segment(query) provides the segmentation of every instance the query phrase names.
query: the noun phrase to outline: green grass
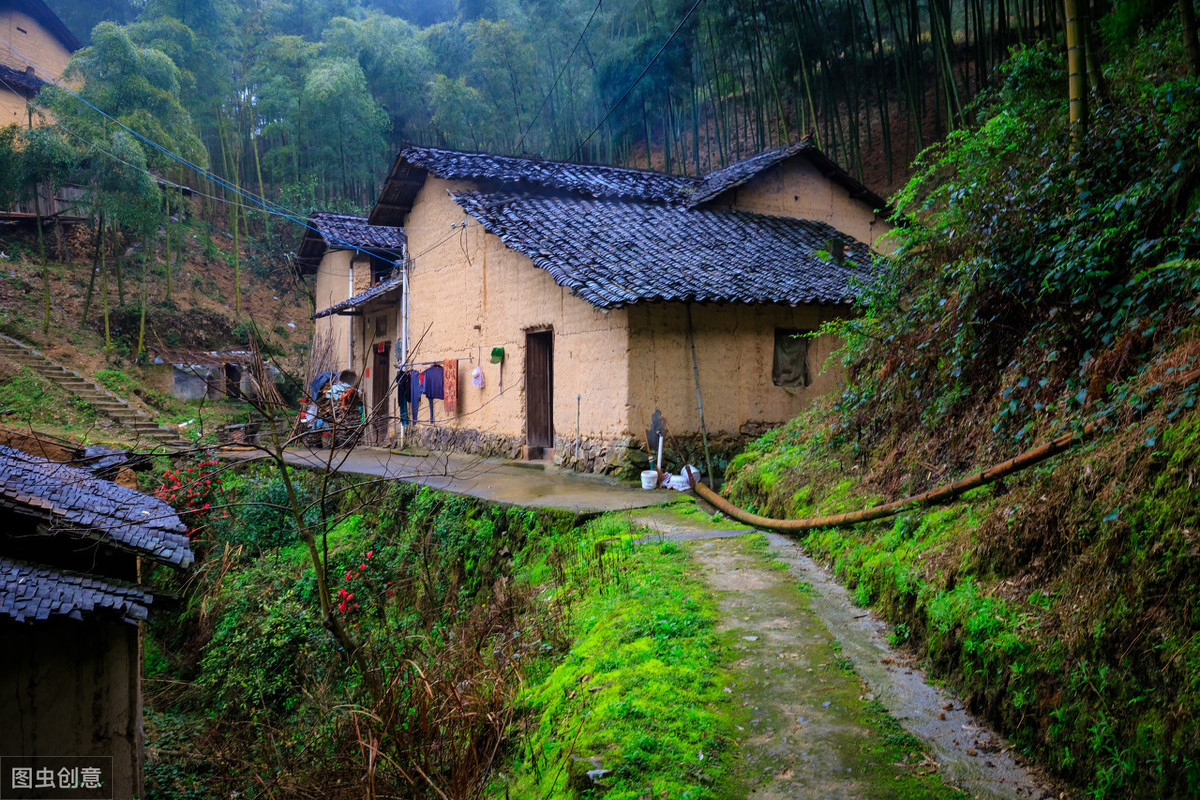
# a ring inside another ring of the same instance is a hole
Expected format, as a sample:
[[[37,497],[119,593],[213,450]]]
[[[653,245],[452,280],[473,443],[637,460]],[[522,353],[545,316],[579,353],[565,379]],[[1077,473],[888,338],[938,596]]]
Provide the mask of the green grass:
[[[9,423],[16,423],[70,432],[75,432],[92,428],[97,418],[97,412],[88,404],[56,386],[27,367],[22,366],[10,377],[0,384],[0,408],[4,413],[4,420]]]
[[[695,573],[687,554],[675,543],[624,545],[611,554],[614,578],[592,583],[572,612],[576,640],[568,655],[523,695],[519,706],[525,732],[503,777],[494,781],[490,793],[496,797],[574,798],[590,781],[583,773],[597,761],[609,771],[603,779],[604,797],[619,800],[643,797],[720,798],[731,760],[732,726],[728,695],[721,692],[724,656],[714,631],[717,609],[710,593]],[[606,535],[629,525],[613,514],[594,522],[589,536]]]

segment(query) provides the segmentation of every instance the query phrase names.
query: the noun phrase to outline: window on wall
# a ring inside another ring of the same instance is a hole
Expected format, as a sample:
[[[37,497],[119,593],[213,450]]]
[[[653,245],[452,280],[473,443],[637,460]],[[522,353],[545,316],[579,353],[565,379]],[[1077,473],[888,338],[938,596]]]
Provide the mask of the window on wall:
[[[386,339],[389,335],[389,319],[387,313],[374,316],[373,339]]]
[[[775,328],[774,349],[772,372],[772,381],[775,386],[788,387],[808,387],[811,383],[811,377],[809,361],[809,346],[812,340],[806,336],[813,331],[798,329]]]

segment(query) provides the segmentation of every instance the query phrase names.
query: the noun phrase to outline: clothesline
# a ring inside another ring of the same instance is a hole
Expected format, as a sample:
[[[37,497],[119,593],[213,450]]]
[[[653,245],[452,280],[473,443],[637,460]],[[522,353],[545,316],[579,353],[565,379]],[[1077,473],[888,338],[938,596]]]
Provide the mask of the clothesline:
[[[447,359],[439,360],[416,362],[411,362],[399,364],[397,368],[402,369],[422,366],[439,365],[443,365]],[[465,361],[474,361],[474,356],[467,356],[452,360]]]

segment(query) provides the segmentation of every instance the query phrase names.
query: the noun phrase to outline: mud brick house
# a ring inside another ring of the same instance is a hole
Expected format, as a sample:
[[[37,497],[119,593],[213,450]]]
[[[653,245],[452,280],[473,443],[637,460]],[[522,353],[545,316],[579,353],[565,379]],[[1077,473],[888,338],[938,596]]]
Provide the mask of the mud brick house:
[[[313,276],[313,300],[317,312],[309,368],[310,376],[329,370],[339,371],[349,368],[363,375],[364,350],[361,333],[354,341],[351,336],[351,320],[361,313],[361,306],[347,302],[392,276],[397,261],[403,258],[405,238],[402,231],[394,227],[368,225],[364,217],[316,211],[307,219],[307,229],[300,245],[295,264],[301,276]]]
[[[139,582],[142,559],[182,569],[193,561],[185,526],[170,507],[159,500],[99,478],[89,472],[0,445],[0,638],[7,652],[0,664],[0,754],[10,757],[111,756],[113,798],[141,795],[142,743],[139,624],[147,615],[154,598]]]
[[[37,95],[45,81],[35,74],[29,62],[33,62],[46,73],[60,78],[72,53],[80,48],[81,44],[65,25],[42,0],[0,0],[0,80],[0,126],[16,123],[24,127],[28,122],[27,101]]]
[[[391,326],[367,328],[374,316],[399,305],[409,365],[457,360],[457,391],[451,411],[441,399],[423,407],[414,434],[431,447],[514,457],[548,457],[576,469],[603,472],[639,469],[646,463],[636,449],[655,409],[661,409],[672,432],[698,465],[697,372],[707,429],[718,455],[739,449],[748,437],[789,419],[842,381],[839,367],[826,361],[838,344],[829,337],[796,338],[850,312],[859,288],[872,277],[878,240],[888,231],[883,202],[806,141],[755,156],[700,178],[604,166],[565,163],[413,146],[399,152],[369,222],[405,229],[408,259],[404,276],[343,304],[361,311],[359,334],[369,349],[401,338]],[[471,376],[476,367],[482,371],[482,388]],[[407,297],[396,300],[407,280]]]

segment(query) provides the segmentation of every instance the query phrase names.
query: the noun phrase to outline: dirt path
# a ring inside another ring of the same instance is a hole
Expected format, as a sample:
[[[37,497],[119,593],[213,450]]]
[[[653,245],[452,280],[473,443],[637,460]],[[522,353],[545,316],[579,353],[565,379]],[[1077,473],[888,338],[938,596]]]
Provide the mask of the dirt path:
[[[717,591],[722,615],[721,628],[735,655],[734,669],[742,678],[728,689],[745,711],[743,749],[747,798],[905,798],[954,796],[956,789],[971,797],[1020,799],[1059,797],[1062,792],[1017,763],[1003,741],[971,717],[956,698],[927,682],[923,673],[886,643],[887,626],[870,613],[853,605],[843,588],[785,537],[752,535],[745,529],[726,530],[696,514],[684,517],[667,509],[636,512],[634,520],[657,531],[655,537],[687,543],[709,584]]]

